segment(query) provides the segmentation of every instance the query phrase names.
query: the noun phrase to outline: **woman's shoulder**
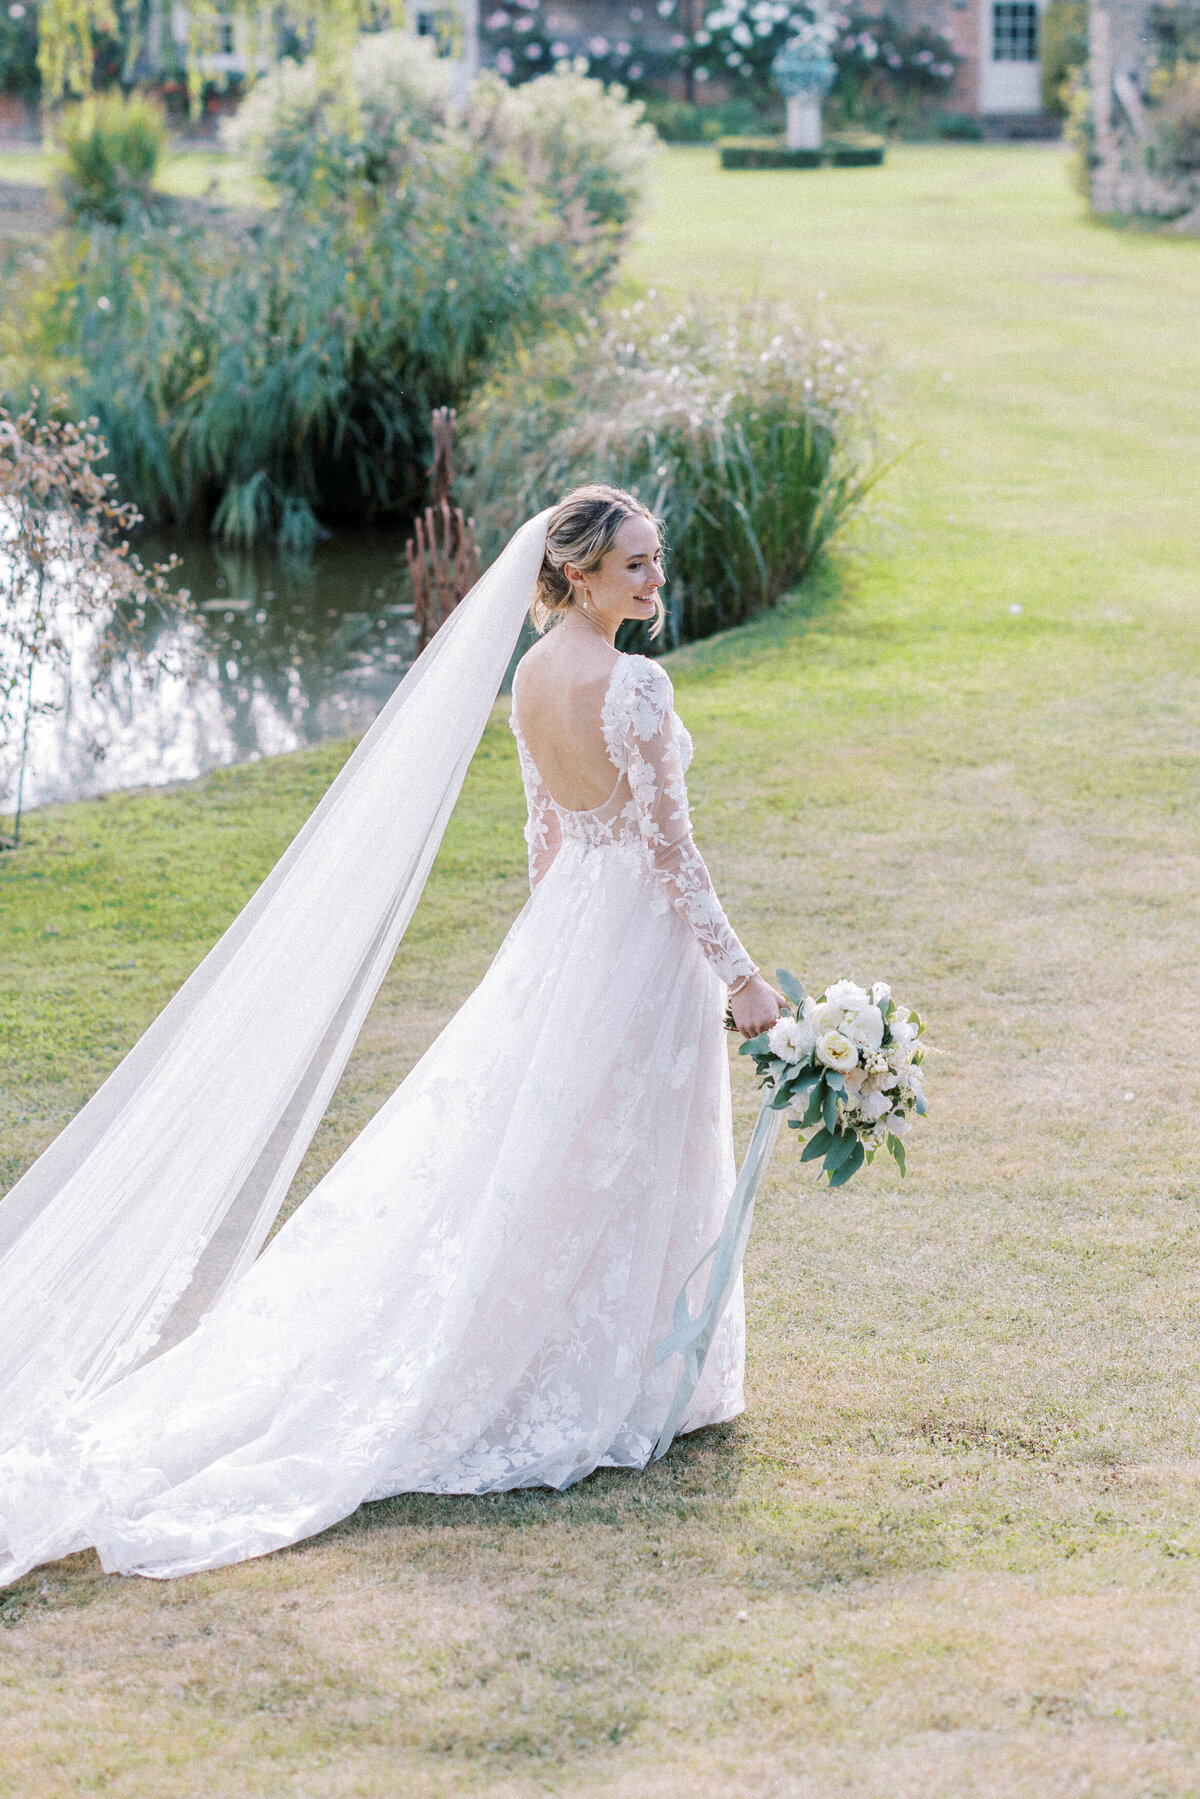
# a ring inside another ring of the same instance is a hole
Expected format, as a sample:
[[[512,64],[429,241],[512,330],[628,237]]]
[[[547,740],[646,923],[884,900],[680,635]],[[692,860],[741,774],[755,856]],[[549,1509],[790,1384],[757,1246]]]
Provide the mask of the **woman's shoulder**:
[[[661,731],[665,720],[673,710],[673,688],[668,674],[658,662],[640,654],[623,654],[613,670],[606,706],[606,719],[619,717],[628,723],[640,739],[647,740]]]

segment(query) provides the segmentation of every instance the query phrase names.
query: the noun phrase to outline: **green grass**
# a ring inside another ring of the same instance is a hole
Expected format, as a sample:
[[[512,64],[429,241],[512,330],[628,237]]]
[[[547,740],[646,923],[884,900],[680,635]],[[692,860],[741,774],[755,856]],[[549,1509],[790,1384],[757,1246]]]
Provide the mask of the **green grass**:
[[[1195,550],[1200,471],[1200,245],[1101,229],[1082,217],[1055,152],[984,148],[897,149],[883,170],[721,175],[711,150],[670,154],[631,282],[786,293],[877,346],[886,428],[908,452],[887,483],[885,510],[844,549],[820,596],[674,658],[681,709],[696,735],[695,824],[731,913],[756,953],[815,980],[885,974],[926,1013],[942,1055],[906,1183],[879,1164],[840,1195],[813,1187],[781,1144],[749,1250],[750,1410],[637,1478],[605,1473],[567,1495],[389,1503],[272,1560],[164,1587],[105,1579],[87,1556],[34,1576],[6,1597],[3,1793],[427,1795],[922,1799],[1194,1796],[1200,1789],[1195,1613],[1200,1590],[1195,1342],[1200,1333],[1198,1124],[1191,998],[1200,985],[1195,906],[1200,877],[1200,628]],[[339,761],[333,749],[233,772],[174,795],[134,796],[34,815],[29,850],[2,867],[8,1174],[30,1158],[136,1033],[264,872]],[[308,1176],[329,1162],[477,977],[522,896],[516,764],[499,720],[487,736],[428,894],[310,1159]],[[734,1075],[741,1130],[753,1108],[743,1062]]]

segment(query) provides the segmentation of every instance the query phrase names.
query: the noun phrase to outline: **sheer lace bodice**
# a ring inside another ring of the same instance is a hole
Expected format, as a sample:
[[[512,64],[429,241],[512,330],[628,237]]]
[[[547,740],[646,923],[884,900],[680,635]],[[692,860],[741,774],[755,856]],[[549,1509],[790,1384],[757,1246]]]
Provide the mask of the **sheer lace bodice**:
[[[728,921],[691,833],[685,776],[694,752],[690,736],[674,711],[672,682],[660,665],[645,657],[626,654],[614,666],[603,705],[602,724],[605,746],[617,776],[612,794],[600,807],[576,812],[556,804],[530,753],[519,724],[518,680],[514,683],[511,722],[517,745],[528,808],[526,832],[531,889],[546,877],[564,843],[587,849],[619,847],[647,860],[670,902],[689,925],[712,968],[727,985],[756,968]]]

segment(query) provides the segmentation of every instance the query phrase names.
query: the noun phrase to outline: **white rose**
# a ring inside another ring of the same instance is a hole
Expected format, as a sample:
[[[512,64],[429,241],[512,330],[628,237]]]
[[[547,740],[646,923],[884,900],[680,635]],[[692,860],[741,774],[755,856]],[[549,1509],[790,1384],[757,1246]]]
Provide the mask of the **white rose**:
[[[883,1002],[891,998],[891,988],[887,982],[877,981],[872,984],[870,996],[873,1003],[877,1006],[882,1006]]]
[[[815,1007],[810,1023],[813,1030],[818,1037],[832,1030],[842,1030],[846,1020],[846,1013],[844,1007],[828,1002],[824,1002]]]
[[[880,1092],[871,1092],[859,1096],[857,1103],[857,1112],[867,1122],[873,1124],[890,1111],[891,1100]]]
[[[911,1121],[901,1112],[891,1112],[885,1121],[887,1130],[896,1137],[903,1139],[912,1129]]]
[[[768,1032],[768,1046],[772,1054],[786,1063],[797,1064],[806,1060],[811,1054],[816,1042],[815,1033],[808,1024],[790,1017],[782,1017]]]
[[[884,1030],[884,1022],[878,1006],[870,1005],[857,1013],[845,1027],[845,1035],[861,1050],[876,1051],[881,1047]]]
[[[855,1046],[837,1029],[824,1032],[818,1039],[816,1045],[816,1056],[823,1065],[840,1073],[847,1073],[857,1065],[858,1053]]]
[[[826,991],[825,998],[826,1004],[838,1006],[852,1014],[860,1012],[870,1004],[869,995],[859,986],[849,979],[843,979],[836,982]]]

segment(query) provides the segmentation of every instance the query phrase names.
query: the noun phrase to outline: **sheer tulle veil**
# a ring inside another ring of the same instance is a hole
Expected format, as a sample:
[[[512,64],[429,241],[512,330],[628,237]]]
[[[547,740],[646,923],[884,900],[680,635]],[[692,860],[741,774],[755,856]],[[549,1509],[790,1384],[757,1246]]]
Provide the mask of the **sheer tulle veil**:
[[[525,523],[422,654],[276,867],[195,972],[83,1110],[0,1203],[0,1449],[25,1435],[40,1412],[97,1392],[185,1335],[258,1252],[325,1108],[418,899],[517,641],[543,559],[547,512]]]

